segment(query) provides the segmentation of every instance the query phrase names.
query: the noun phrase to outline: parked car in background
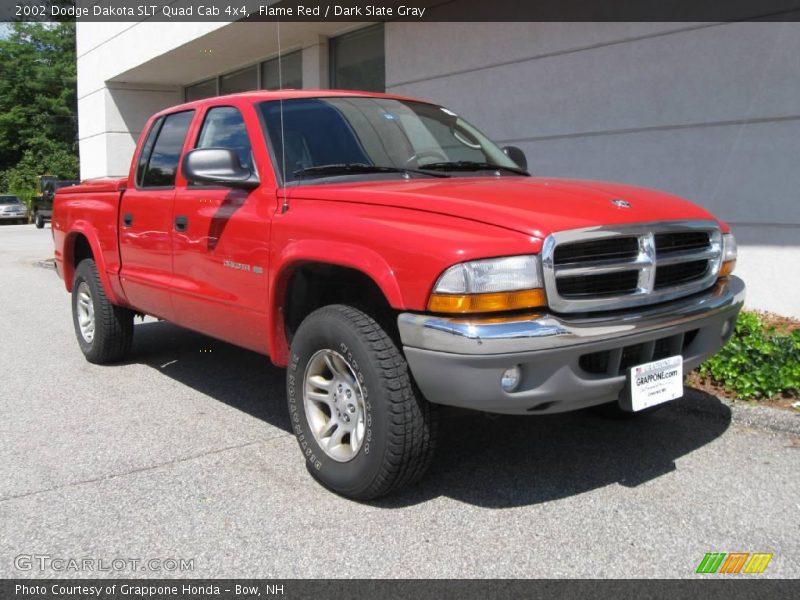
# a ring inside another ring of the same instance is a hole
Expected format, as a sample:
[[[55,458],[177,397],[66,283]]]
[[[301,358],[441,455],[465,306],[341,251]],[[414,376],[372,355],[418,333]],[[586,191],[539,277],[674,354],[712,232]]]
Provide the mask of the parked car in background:
[[[28,219],[28,209],[20,199],[14,195],[0,195],[0,221],[5,222],[9,222],[26,223]]]
[[[78,180],[59,180],[56,176],[44,175],[39,177],[38,186],[39,195],[32,200],[31,207],[31,212],[32,220],[36,227],[40,229],[51,220],[54,195],[56,191],[61,188],[77,184]]]

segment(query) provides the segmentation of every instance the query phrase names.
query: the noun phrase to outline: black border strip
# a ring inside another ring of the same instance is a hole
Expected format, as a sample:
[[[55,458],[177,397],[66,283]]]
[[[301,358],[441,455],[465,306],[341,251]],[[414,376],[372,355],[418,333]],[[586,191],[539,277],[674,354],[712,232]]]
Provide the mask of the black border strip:
[[[271,0],[0,0],[0,21],[41,21],[136,22],[144,20],[166,22],[212,21],[231,22],[240,20],[273,22],[279,20],[286,22],[368,22],[391,21],[418,22],[724,22],[748,20],[785,22],[800,21],[800,0],[406,0],[282,0],[278,2]]]
[[[59,579],[1,580],[0,595],[4,600],[163,600],[248,600],[275,597],[289,599],[338,599],[379,598],[385,600],[412,598],[416,600],[477,600],[548,599],[596,599],[601,600],[702,598],[706,600],[770,599],[779,600],[799,597],[798,581],[766,579],[761,575],[741,575],[728,579],[715,575],[705,575],[692,580],[554,580],[542,579],[520,580],[479,580],[461,579],[425,580],[403,579],[399,580],[243,579],[163,579],[159,580],[105,579]],[[144,588],[144,593],[123,593],[134,588]],[[38,588],[40,593],[29,591]]]

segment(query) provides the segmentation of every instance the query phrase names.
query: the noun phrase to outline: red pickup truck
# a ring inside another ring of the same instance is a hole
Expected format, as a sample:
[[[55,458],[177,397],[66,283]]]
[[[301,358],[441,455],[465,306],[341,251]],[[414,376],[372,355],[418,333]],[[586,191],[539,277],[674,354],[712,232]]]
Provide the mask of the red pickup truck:
[[[682,376],[727,342],[744,299],[744,283],[732,275],[737,249],[728,226],[700,207],[676,196],[628,185],[530,176],[524,154],[516,147],[500,148],[452,110],[426,102],[392,95],[341,91],[289,91],[240,94],[188,103],[158,113],[146,123],[127,178],[92,181],[57,191],[53,219],[56,265],[71,297],[77,343],[90,362],[120,361],[132,347],[134,314],[151,315],[269,356],[273,364],[287,368],[287,397],[292,427],[311,474],[331,490],[355,499],[376,498],[421,478],[435,446],[438,404],[498,413],[533,415],[599,406],[622,415],[646,412],[683,394]]]

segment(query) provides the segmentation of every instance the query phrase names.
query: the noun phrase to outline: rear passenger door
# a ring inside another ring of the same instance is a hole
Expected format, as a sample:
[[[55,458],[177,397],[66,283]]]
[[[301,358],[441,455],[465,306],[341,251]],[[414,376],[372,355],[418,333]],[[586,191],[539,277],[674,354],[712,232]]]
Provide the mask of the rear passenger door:
[[[121,264],[120,278],[123,289],[130,305],[145,313],[169,320],[173,320],[172,293],[173,265],[172,260],[173,209],[176,177],[178,166],[194,111],[182,111],[162,116],[154,121],[144,141],[137,163],[135,186],[123,193],[119,214],[119,229]]]
[[[275,206],[274,189],[269,196],[262,187],[251,190],[188,183],[179,175],[174,208],[174,222],[180,223],[173,235],[173,249],[175,284],[173,301],[178,324],[257,351],[266,352],[266,331],[268,289],[269,225]],[[258,172],[253,154],[251,141],[258,133],[253,122],[248,125],[241,109],[234,106],[210,106],[203,116],[191,148],[228,148],[236,152],[242,165]]]

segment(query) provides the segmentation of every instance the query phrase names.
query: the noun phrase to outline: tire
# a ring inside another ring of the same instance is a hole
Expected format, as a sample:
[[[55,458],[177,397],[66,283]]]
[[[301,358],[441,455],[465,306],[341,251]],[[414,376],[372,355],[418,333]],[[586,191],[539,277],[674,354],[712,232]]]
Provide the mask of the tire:
[[[412,484],[421,478],[431,462],[436,439],[437,421],[436,407],[427,402],[414,388],[405,359],[390,338],[375,320],[360,310],[344,305],[330,305],[312,312],[300,325],[293,340],[287,376],[287,398],[291,425],[312,476],[325,487],[343,496],[357,500],[371,500]]]
[[[34,222],[36,229],[40,229],[44,228],[45,224],[44,218],[38,213],[37,212],[34,216]]]
[[[89,362],[97,364],[105,364],[121,360],[128,354],[132,346],[133,336],[133,311],[111,304],[107,298],[99,276],[95,262],[91,259],[85,259],[78,265],[73,279],[72,300],[72,312],[75,331],[81,351]]]

